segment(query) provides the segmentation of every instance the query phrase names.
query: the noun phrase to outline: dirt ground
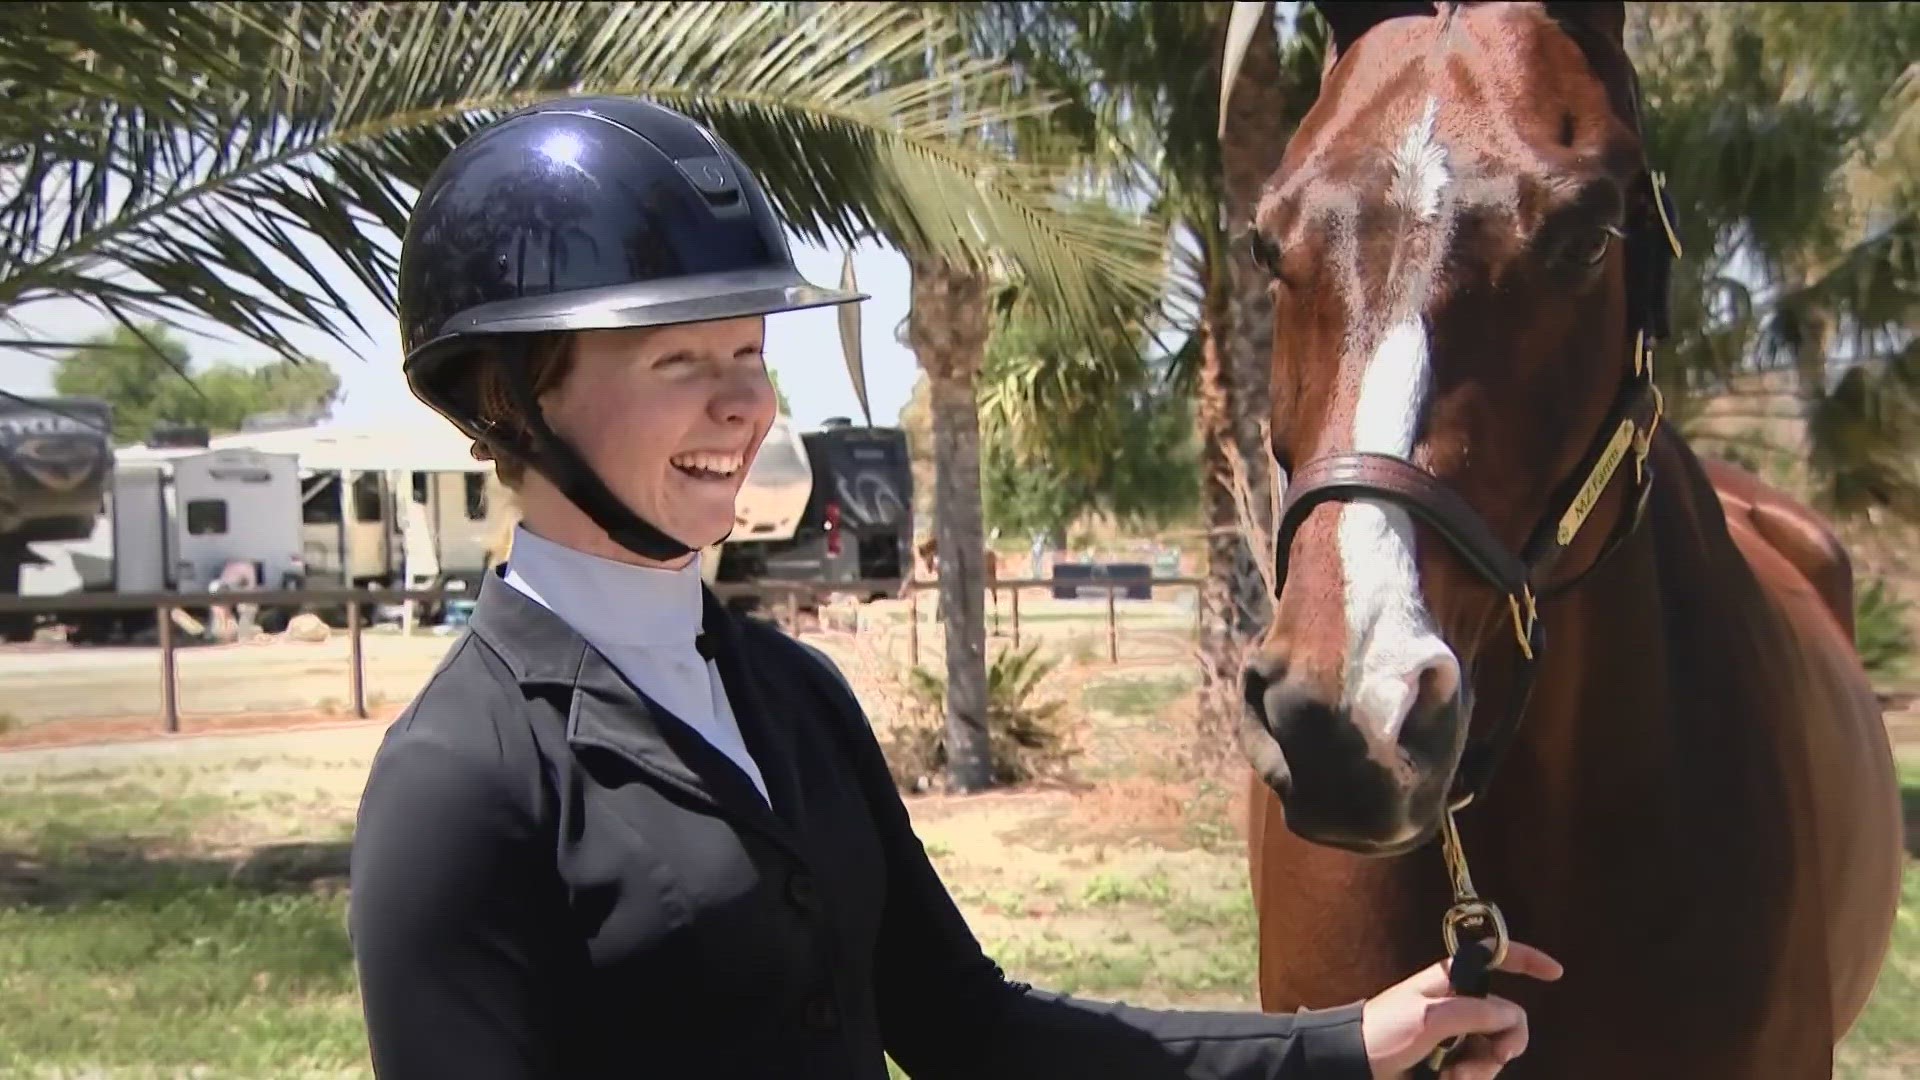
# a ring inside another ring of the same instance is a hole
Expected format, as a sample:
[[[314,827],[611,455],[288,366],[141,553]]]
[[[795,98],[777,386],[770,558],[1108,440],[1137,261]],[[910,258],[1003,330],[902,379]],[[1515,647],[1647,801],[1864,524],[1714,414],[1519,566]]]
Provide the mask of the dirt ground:
[[[154,647],[72,647],[57,643],[0,647],[0,748],[135,737],[162,732],[161,654]],[[292,726],[351,719],[348,638],[338,630],[323,642],[300,642],[281,634],[242,644],[196,645],[176,650],[176,681],[182,732]],[[363,636],[365,700],[372,718],[390,718],[422,687],[454,639],[451,634],[417,631],[410,636],[382,627]],[[1116,604],[1116,645],[1123,662],[1179,660],[1190,646],[1193,618],[1191,593],[1147,601],[1121,601]],[[1021,644],[1042,641],[1089,663],[1109,656],[1104,600],[1056,601],[1035,590],[1021,598]],[[914,644],[905,601],[892,600],[827,609],[823,637],[833,642],[857,641],[861,652],[904,668]],[[930,596],[919,605],[918,664],[938,667],[944,645]],[[988,606],[988,633],[995,649],[1013,643],[1012,599],[1003,595],[997,613]]]

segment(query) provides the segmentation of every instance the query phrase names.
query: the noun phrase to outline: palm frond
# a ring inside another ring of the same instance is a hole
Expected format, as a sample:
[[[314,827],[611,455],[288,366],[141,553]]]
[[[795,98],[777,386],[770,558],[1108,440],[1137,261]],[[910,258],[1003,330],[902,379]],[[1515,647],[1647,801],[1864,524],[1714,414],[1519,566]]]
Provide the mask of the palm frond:
[[[510,110],[557,97],[596,92],[647,97],[711,123],[761,177],[790,228],[809,241],[853,244],[876,234],[901,247],[973,260],[998,251],[1062,317],[1089,328],[1156,301],[1164,273],[1163,238],[1147,223],[1090,220],[1061,211],[1062,167],[1012,158],[991,144],[995,129],[1049,109],[1048,100],[1016,90],[1003,66],[976,60],[905,82],[879,76],[955,30],[942,16],[907,4],[560,3],[196,4],[190,48],[154,30],[138,5],[31,5],[66,10],[67,20],[0,39],[0,84],[53,66],[70,95],[84,85],[96,102],[77,135],[51,114],[5,141],[16,162],[0,177],[0,310],[55,296],[83,300],[126,319],[203,316],[293,356],[289,326],[316,326],[340,338],[355,319],[340,291],[308,257],[301,240],[316,237],[389,309],[401,233],[414,193],[448,151],[476,127]],[[112,45],[113,65],[92,60],[94,39]]]

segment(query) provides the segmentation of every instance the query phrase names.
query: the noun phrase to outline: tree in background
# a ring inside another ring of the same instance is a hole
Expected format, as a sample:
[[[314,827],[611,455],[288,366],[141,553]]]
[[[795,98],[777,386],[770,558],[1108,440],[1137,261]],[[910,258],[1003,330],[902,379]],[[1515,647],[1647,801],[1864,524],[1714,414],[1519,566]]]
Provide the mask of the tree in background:
[[[954,143],[970,152],[1003,155],[991,168],[1051,211],[1044,221],[1004,223],[989,236],[980,217],[968,221],[983,243],[968,248],[938,247],[911,233],[888,233],[886,239],[905,254],[911,273],[911,303],[902,338],[926,376],[938,560],[939,602],[948,675],[946,699],[949,785],[959,791],[980,790],[992,782],[987,733],[988,692],[984,595],[987,581],[980,415],[981,377],[996,316],[1018,311],[1026,318],[1047,318],[1098,353],[1117,327],[1133,333],[1155,324],[1166,281],[1165,225],[1154,216],[1130,212],[1109,204],[1074,140],[1060,137],[1050,116],[1059,99],[1022,85],[1029,108],[982,125],[961,122],[988,102],[961,97],[928,102],[917,118],[931,124],[960,122]],[[896,65],[897,75],[910,80],[983,65],[1007,71],[999,59],[977,56],[950,9],[941,6],[941,33],[928,35],[923,52]],[[1049,248],[1070,249],[1076,258],[1065,266],[1048,259]]]
[[[914,482],[914,512],[916,519],[930,519],[933,512],[934,469],[930,386],[924,372],[917,377],[906,402],[900,411],[897,423],[905,435]]]
[[[1668,173],[1686,255],[1674,265],[1674,336],[1661,356],[1661,383],[1680,416],[1709,397],[1742,392],[1762,373],[1782,378],[1805,405],[1807,446],[1784,448],[1805,463],[1815,503],[1841,516],[1881,508],[1920,522],[1920,285],[1920,65],[1920,6],[1908,4],[1630,4],[1629,43],[1647,98],[1651,161]]]
[[[1225,733],[1240,710],[1240,655],[1265,622],[1268,598],[1255,549],[1263,522],[1247,530],[1235,491],[1236,459],[1256,492],[1270,483],[1262,424],[1267,419],[1271,328],[1266,276],[1249,259],[1243,235],[1258,191],[1315,95],[1326,36],[1324,22],[1309,8],[1284,24],[1275,4],[1107,2],[989,2],[960,4],[981,54],[1005,58],[1037,85],[1069,101],[1051,116],[1064,133],[1078,140],[1091,171],[1105,178],[1114,199],[1148,204],[1156,215],[1177,224],[1181,242],[1174,310],[1176,350],[1169,373],[1194,397],[1207,542],[1201,621],[1202,711]],[[1227,31],[1238,8],[1254,31],[1242,40],[1224,134],[1219,108]],[[1084,395],[1095,401],[1106,391],[1096,377]],[[1069,379],[1093,374],[1087,366],[1068,367]]]
[[[777,411],[781,415],[790,417],[792,412],[790,403],[781,386],[776,372],[769,368],[768,375],[776,395]]]
[[[1191,399],[1169,380],[1173,357],[1120,364],[1092,351],[1077,335],[1057,333],[1048,321],[1011,314],[996,320],[981,377],[981,469],[984,525],[1003,534],[1044,534],[1064,546],[1066,531],[1088,515],[1103,515],[1124,527],[1151,530],[1184,522],[1200,508],[1199,450]],[[915,475],[917,511],[934,511],[927,485],[932,474],[930,388],[924,375],[915,384],[899,416]],[[1135,346],[1136,357],[1148,354],[1145,344]],[[1100,394],[1088,392],[1094,382],[1104,388]]]
[[[120,326],[59,357],[52,384],[59,395],[98,397],[114,406],[114,438],[120,444],[144,442],[159,423],[204,426],[213,434],[236,432],[249,417],[272,413],[324,419],[339,395],[340,377],[323,362],[294,363],[281,358],[250,368],[225,363],[197,371],[186,342],[157,323],[138,331]]]
[[[1000,320],[988,348],[981,393],[984,505],[987,526],[1006,532],[1047,535],[1063,546],[1066,529],[1085,516],[1098,513],[1127,528],[1162,528],[1199,508],[1201,481],[1192,403],[1167,379],[1170,356],[1148,362],[1151,342],[1118,328],[1095,344],[1061,330],[1053,321],[1016,312]]]

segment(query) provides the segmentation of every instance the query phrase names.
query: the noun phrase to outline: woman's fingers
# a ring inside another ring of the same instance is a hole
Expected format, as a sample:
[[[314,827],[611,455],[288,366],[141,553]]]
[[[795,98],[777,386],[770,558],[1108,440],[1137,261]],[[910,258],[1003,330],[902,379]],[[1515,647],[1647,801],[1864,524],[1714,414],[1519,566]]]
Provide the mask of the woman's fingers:
[[[1519,942],[1510,942],[1506,955],[1495,970],[1551,981],[1558,980],[1564,973],[1564,966],[1543,951]]]
[[[1507,954],[1494,970],[1549,981],[1557,981],[1564,973],[1564,968],[1556,959],[1538,949],[1515,940],[1509,943]],[[1428,967],[1414,978],[1421,993],[1436,997],[1450,995],[1452,991],[1449,976],[1453,960],[1449,959]],[[1490,940],[1481,942],[1490,950],[1493,944]]]
[[[1444,1071],[1443,1080],[1493,1080],[1503,1065],[1494,1055],[1485,1039],[1476,1035],[1467,1040],[1463,1051]]]
[[[1445,1074],[1446,1080],[1493,1080],[1504,1066],[1519,1056],[1526,1049],[1528,1042],[1528,1030],[1524,1014],[1520,1012],[1518,1022],[1490,1035],[1475,1034],[1465,1038],[1463,1051],[1449,1066]]]
[[[1526,1015],[1522,1012],[1520,1022],[1489,1037],[1488,1042],[1489,1048],[1495,1061],[1502,1065],[1517,1058],[1527,1049],[1530,1039],[1530,1031]]]
[[[1454,997],[1436,999],[1428,1005],[1423,1019],[1426,1037],[1439,1041],[1471,1035],[1499,1036],[1517,1027],[1521,1032],[1521,1046],[1525,1045],[1525,1015],[1518,1005],[1504,998],[1490,995],[1484,998]]]

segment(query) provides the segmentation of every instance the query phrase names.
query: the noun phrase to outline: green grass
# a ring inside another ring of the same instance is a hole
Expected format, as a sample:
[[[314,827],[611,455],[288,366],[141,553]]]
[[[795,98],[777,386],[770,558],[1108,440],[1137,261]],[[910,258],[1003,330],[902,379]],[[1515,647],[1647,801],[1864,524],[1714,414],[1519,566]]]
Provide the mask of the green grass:
[[[1107,712],[1119,717],[1150,717],[1158,714],[1190,690],[1194,684],[1193,677],[1183,674],[1158,677],[1109,677],[1090,682],[1083,693],[1082,704],[1089,709]]]
[[[1900,907],[1893,932],[1890,952],[1869,1005],[1841,1048],[1841,1060],[1835,1076],[1841,1078],[1920,1075],[1920,763],[1900,765],[1901,792],[1910,858],[1903,875]]]
[[[1840,1049],[1842,1059],[1835,1075],[1843,1079],[1881,1075],[1889,1065],[1896,1070],[1893,1075],[1920,1075],[1920,860],[1910,861],[1903,877],[1900,910],[1894,930],[1891,954],[1877,984],[1873,999]],[[1907,790],[1920,799],[1920,783]]]
[[[111,899],[80,897],[55,905],[21,905],[0,909],[0,1023],[0,1075],[78,1075],[228,1077],[239,1078],[357,1075],[364,1071],[364,1037],[341,896],[277,894],[218,884],[152,887]]]
[[[306,795],[222,793],[222,776],[193,767],[146,767],[0,776],[0,1076],[223,1079],[369,1077],[338,873],[351,821],[291,813],[315,805]],[[1114,847],[1113,858],[1082,862],[1084,847],[1048,855],[1003,836],[989,865],[980,847],[930,838],[928,845],[991,952],[1013,976],[1055,990],[1148,1004],[1251,1008],[1256,924],[1236,853]],[[1850,1080],[1920,1075],[1920,865],[1908,863],[1893,950],[1871,1005],[1843,1047],[1837,1077]],[[1113,678],[1093,684],[1106,712],[1151,716],[1175,680]],[[307,841],[231,851],[208,837],[256,836],[261,820],[278,821]],[[1920,763],[1901,767],[1909,828],[1920,828]],[[235,774],[263,766],[234,761]]]
[[[211,842],[257,817],[301,802],[284,791],[240,798],[207,781],[254,771],[261,763],[236,760],[217,773],[190,765],[12,774],[0,780],[0,1076],[258,1078],[367,1076],[361,1015],[344,920],[344,895],[324,882],[344,859],[344,828],[334,822],[329,843],[271,845],[222,855]]]

